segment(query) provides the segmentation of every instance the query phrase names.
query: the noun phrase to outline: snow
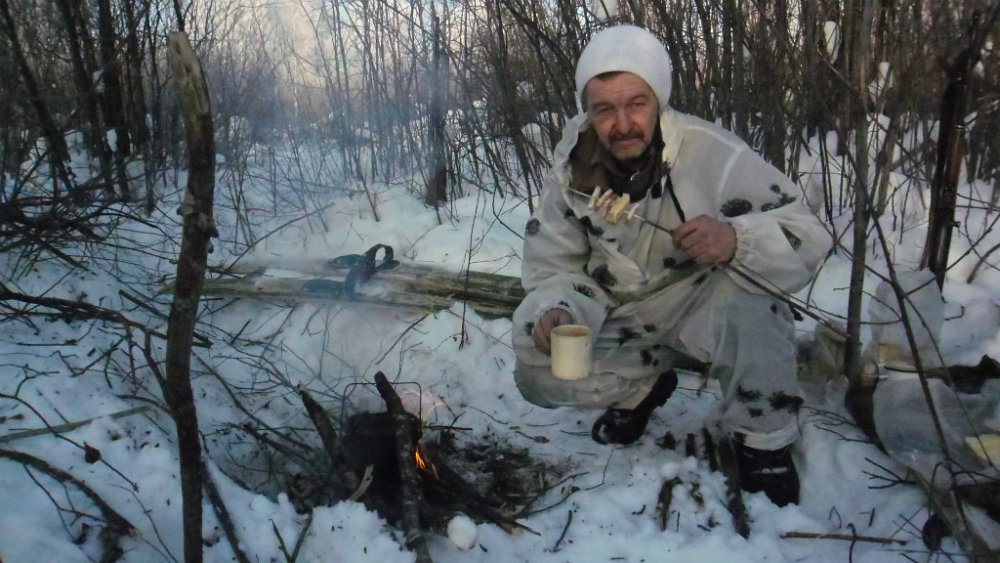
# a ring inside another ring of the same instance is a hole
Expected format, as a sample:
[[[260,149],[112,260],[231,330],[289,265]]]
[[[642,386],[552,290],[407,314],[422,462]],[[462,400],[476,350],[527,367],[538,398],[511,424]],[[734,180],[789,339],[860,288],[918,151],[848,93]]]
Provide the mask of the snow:
[[[384,409],[370,382],[380,369],[396,384],[405,406],[428,423],[468,428],[460,440],[489,436],[559,467],[565,480],[542,496],[521,523],[530,530],[512,532],[456,514],[445,533],[428,535],[430,555],[438,562],[603,561],[900,561],[903,553],[926,561],[919,528],[927,517],[924,494],[908,484],[881,488],[886,471],[906,472],[844,422],[843,381],[821,382],[800,415],[801,439],[794,454],[803,483],[801,504],[778,509],[761,494],[745,495],[752,529],[748,540],[735,534],[725,503],[725,481],[704,462],[655,443],[669,431],[680,439],[714,417],[718,384],[684,371],[676,394],[654,416],[641,442],[627,447],[600,446],[588,436],[597,412],[538,408],[521,399],[512,378],[509,319],[486,319],[459,304],[430,316],[366,306],[309,302],[290,305],[252,300],[208,300],[197,331],[212,339],[213,347],[194,349],[195,389],[210,472],[228,506],[243,550],[255,561],[283,561],[282,544],[290,551],[304,535],[297,561],[412,562],[416,556],[401,546],[402,534],[360,503],[347,501],[300,514],[284,492],[259,493],[248,489],[263,482],[256,445],[236,429],[247,417],[232,404],[230,390],[253,406],[253,415],[273,427],[307,426],[294,391],[299,384],[311,390],[330,412]],[[439,216],[403,187],[368,183],[380,221],[360,188],[352,195],[333,194],[310,209],[271,209],[271,186],[260,184],[244,195],[255,205],[253,232],[264,237],[244,260],[323,259],[364,251],[377,242],[393,246],[397,259],[459,271],[465,268],[514,276],[520,275],[521,231],[530,214],[525,200],[480,192],[452,201]],[[0,351],[5,373],[0,380],[0,440],[15,432],[105,415],[157,401],[160,394],[139,344],[131,347],[114,324],[58,318],[32,324],[9,320],[0,324]],[[84,481],[139,530],[121,541],[125,562],[175,561],[182,557],[182,525],[176,445],[170,416],[154,406],[141,415],[101,419],[67,432],[0,443],[0,447],[30,453]],[[17,272],[3,282],[14,290],[100,304],[164,332],[166,322],[120,297],[119,289],[153,297],[163,276],[171,277],[178,239],[178,190],[165,193],[161,214],[123,228],[130,244],[101,251],[95,268],[70,273],[51,259],[25,268],[11,255],[0,255],[0,271]],[[6,563],[97,560],[101,553],[96,508],[74,488],[0,458],[0,558]],[[962,220],[968,235],[956,233],[952,257],[959,258],[946,283],[942,349],[949,363],[976,363],[981,355],[1000,356],[1000,272],[984,267],[967,283],[978,257],[962,253],[982,234],[981,249],[998,243],[987,213],[971,210]],[[845,314],[850,265],[842,251],[829,259],[813,286],[799,294],[832,316]],[[217,188],[218,239],[211,262],[222,266],[241,252],[228,188]],[[209,504],[205,505],[206,562],[232,561],[233,553]],[[917,257],[926,225],[915,221],[907,233],[893,233],[894,250],[905,262]],[[897,544],[783,538],[789,532],[868,535],[901,541]],[[655,508],[662,483],[677,478],[666,529],[661,531]],[[876,288],[882,250],[875,250],[867,288]],[[163,361],[164,343],[153,337],[149,354]],[[321,222],[296,219],[327,204]],[[810,336],[816,321],[805,319],[797,328],[802,339]],[[98,449],[101,461],[86,463],[83,444]],[[849,232],[849,215],[835,218],[837,232]],[[965,184],[963,195],[990,187]],[[945,540],[945,550],[958,552],[954,542]],[[296,275],[276,268],[271,275]],[[170,298],[159,296],[164,311]]]
[[[451,519],[447,526],[447,536],[458,549],[467,550],[475,546],[478,532],[476,524],[471,518],[463,514],[458,514]]]

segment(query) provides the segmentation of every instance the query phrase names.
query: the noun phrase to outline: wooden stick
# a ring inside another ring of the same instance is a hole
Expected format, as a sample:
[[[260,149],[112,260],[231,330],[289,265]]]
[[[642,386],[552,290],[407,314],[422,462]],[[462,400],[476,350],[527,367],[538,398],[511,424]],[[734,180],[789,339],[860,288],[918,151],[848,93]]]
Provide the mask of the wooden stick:
[[[423,498],[413,447],[416,441],[413,430],[413,418],[404,408],[400,399],[383,373],[379,371],[374,378],[377,389],[383,399],[394,422],[396,433],[395,437],[397,462],[400,478],[402,518],[403,529],[406,539],[406,547],[416,552],[416,563],[432,563],[420,522],[420,512]]]
[[[323,445],[331,461],[330,478],[337,491],[337,498],[348,498],[354,492],[359,490],[360,480],[354,472],[347,468],[346,464],[342,463],[342,449],[334,429],[324,409],[309,394],[306,389],[300,387],[298,390],[302,401],[311,421],[319,434]]]
[[[672,490],[674,486],[682,483],[681,479],[675,476],[674,478],[664,481],[658,494],[657,508],[657,516],[661,532],[666,530],[673,494]]]
[[[40,435],[51,434],[57,434],[70,431],[81,427],[106,416],[115,419],[121,418],[149,411],[151,407],[147,406],[140,406],[109,414],[74,422],[71,422],[49,427],[26,430],[0,436],[0,443],[12,442],[18,440]]]
[[[907,543],[905,540],[890,538],[832,533],[822,533],[808,532],[791,531],[780,534],[782,539],[825,539],[847,541],[852,541],[885,544],[903,544]]]
[[[214,480],[211,475],[207,460],[203,459],[203,469],[205,489],[206,495],[210,502],[238,563],[251,563],[251,561],[242,548],[242,543],[237,532],[229,512]]]

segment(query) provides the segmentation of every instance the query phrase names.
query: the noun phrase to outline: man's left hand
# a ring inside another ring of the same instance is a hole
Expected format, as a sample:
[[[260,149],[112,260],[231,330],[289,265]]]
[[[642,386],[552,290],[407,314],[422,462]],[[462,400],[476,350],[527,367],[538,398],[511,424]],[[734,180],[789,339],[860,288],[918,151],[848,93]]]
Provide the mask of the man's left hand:
[[[727,262],[733,259],[737,244],[736,232],[730,224],[705,215],[701,215],[683,223],[673,231],[672,238],[673,244],[678,248],[686,252],[697,264],[704,265]]]

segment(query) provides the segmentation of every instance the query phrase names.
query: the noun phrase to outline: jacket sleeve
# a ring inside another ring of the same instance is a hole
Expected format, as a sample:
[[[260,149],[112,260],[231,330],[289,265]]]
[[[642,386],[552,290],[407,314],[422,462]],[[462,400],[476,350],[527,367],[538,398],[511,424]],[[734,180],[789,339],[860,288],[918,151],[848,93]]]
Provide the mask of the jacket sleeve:
[[[788,178],[747,147],[737,155],[723,182],[724,201],[738,201],[747,212],[732,216],[722,209],[737,233],[737,247],[732,263],[768,285],[786,292],[795,292],[806,286],[815,274],[820,263],[831,248],[832,236],[804,202],[802,191]],[[761,291],[737,274],[730,273],[734,280],[746,289],[757,293]]]
[[[585,227],[571,208],[557,178],[562,175],[557,172],[548,174],[543,185],[540,204],[526,226],[522,272],[522,283],[528,293],[519,308],[521,318],[535,320],[551,308],[568,310],[577,323],[585,324],[595,331],[600,330],[611,304],[608,295],[585,271],[592,250]]]

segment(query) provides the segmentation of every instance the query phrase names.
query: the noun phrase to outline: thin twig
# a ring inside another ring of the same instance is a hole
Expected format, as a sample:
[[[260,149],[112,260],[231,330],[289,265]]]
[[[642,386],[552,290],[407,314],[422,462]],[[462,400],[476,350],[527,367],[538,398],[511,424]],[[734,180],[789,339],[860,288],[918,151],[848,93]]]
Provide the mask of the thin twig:
[[[240,540],[227,508],[223,500],[209,469],[207,460],[203,459],[203,467],[204,483],[206,494],[215,512],[220,524],[233,552],[234,556],[239,563],[251,563],[251,561],[241,548],[242,543]]]
[[[781,534],[780,537],[784,539],[824,539],[846,541],[852,541],[885,544],[906,544],[907,540],[869,536],[840,534],[836,533],[806,532],[790,531]]]
[[[79,421],[56,425],[44,428],[38,428],[11,433],[6,435],[0,436],[0,443],[5,443],[40,435],[51,434],[57,434],[67,432],[79,428],[99,419],[107,417],[111,419],[116,419],[142,413],[151,410],[149,406],[140,406],[109,414],[90,418]]]
[[[551,551],[553,554],[559,551],[561,543],[565,537],[571,524],[573,519],[574,511],[570,509],[567,514],[567,520],[562,530],[560,535],[554,545]]]

